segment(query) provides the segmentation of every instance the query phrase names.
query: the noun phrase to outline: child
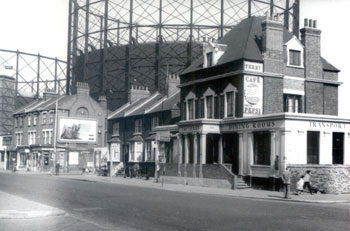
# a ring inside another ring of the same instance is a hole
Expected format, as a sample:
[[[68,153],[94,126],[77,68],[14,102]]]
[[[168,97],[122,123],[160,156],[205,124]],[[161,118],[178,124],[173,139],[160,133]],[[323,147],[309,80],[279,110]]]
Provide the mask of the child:
[[[304,176],[302,175],[299,180],[296,184],[297,192],[296,190],[296,195],[298,195],[302,193],[303,192],[304,182]]]

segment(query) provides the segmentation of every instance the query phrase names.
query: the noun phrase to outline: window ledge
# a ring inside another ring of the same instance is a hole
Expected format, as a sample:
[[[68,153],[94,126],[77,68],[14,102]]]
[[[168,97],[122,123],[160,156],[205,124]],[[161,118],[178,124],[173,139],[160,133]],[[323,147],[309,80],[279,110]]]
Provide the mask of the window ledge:
[[[299,69],[304,69],[304,67],[305,66],[301,65],[300,66],[288,64],[285,66]]]

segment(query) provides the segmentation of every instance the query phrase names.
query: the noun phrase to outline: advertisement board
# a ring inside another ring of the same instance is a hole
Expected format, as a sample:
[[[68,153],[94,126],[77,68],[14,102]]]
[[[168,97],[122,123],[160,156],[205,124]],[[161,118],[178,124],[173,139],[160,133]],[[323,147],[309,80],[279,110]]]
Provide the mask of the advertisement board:
[[[254,116],[263,114],[263,78],[259,76],[245,75],[244,78],[244,103],[243,116]]]
[[[88,142],[95,143],[97,138],[97,121],[93,120],[76,119],[70,118],[59,118],[58,135],[58,141],[63,142]]]

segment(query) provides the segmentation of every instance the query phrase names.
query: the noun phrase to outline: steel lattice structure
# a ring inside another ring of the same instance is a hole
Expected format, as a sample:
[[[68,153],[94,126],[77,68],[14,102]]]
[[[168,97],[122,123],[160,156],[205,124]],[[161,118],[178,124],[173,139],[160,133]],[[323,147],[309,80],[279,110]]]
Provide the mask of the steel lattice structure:
[[[38,54],[34,54],[18,51],[0,49],[0,70],[5,71],[7,75],[15,79],[15,97],[23,101],[28,95],[38,97],[47,89],[55,89],[62,94],[66,94],[66,83],[67,65],[66,61],[55,58],[45,56]],[[18,102],[15,104],[23,104],[27,102]]]
[[[163,92],[165,84],[165,76],[169,73],[179,73],[195,59],[201,55],[202,37],[212,37],[218,39],[243,19],[255,15],[265,15],[267,11],[272,15],[279,14],[283,19],[286,27],[297,34],[299,29],[299,0],[69,0],[69,23],[67,69],[67,92],[74,91],[74,87],[77,81],[84,81],[89,83],[92,95],[96,97],[103,94],[107,96],[109,108],[114,109],[127,100],[127,91],[131,84],[146,86],[152,91],[158,90]]]

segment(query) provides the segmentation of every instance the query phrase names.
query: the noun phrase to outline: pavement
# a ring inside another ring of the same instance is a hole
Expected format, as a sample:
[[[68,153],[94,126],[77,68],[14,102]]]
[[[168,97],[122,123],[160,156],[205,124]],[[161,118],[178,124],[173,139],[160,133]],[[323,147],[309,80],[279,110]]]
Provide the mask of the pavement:
[[[50,173],[24,172],[17,172],[14,174],[42,174],[50,176],[85,181],[91,181],[124,185],[139,187],[145,187],[163,190],[182,192],[222,196],[268,200],[276,200],[293,202],[333,204],[338,203],[350,203],[350,194],[323,194],[319,193],[315,194],[304,193],[300,195],[291,194],[291,199],[287,199],[283,198],[283,192],[247,188],[249,189],[239,189],[235,190],[220,188],[214,188],[176,184],[162,183],[161,177],[158,183],[156,183],[153,177],[148,180],[137,178],[124,178],[121,176],[105,177],[107,176],[99,176],[89,173],[80,174],[82,173],[77,171],[78,172],[62,173],[58,176],[55,176]],[[12,174],[9,170],[6,173]]]
[[[281,192],[252,189],[241,189],[235,190],[227,189],[192,186],[176,184],[166,184],[161,181],[161,178],[157,184],[153,178],[148,180],[136,178],[124,178],[120,176],[112,177],[99,176],[92,174],[80,174],[79,172],[69,173],[70,174],[65,173],[55,176],[48,173],[16,172],[16,173],[1,171],[2,173],[13,174],[41,174],[46,175],[49,177],[57,177],[75,180],[101,182],[103,183],[124,185],[157,189],[162,190],[210,195],[231,197],[236,198],[243,198],[281,201],[292,202],[332,204],[339,203],[350,203],[350,194],[321,194],[319,193],[311,195],[307,193],[300,195],[291,195],[291,199],[284,199]],[[65,212],[59,209],[48,206],[0,191],[0,223],[6,219],[20,219],[37,218],[57,216],[66,216]]]

